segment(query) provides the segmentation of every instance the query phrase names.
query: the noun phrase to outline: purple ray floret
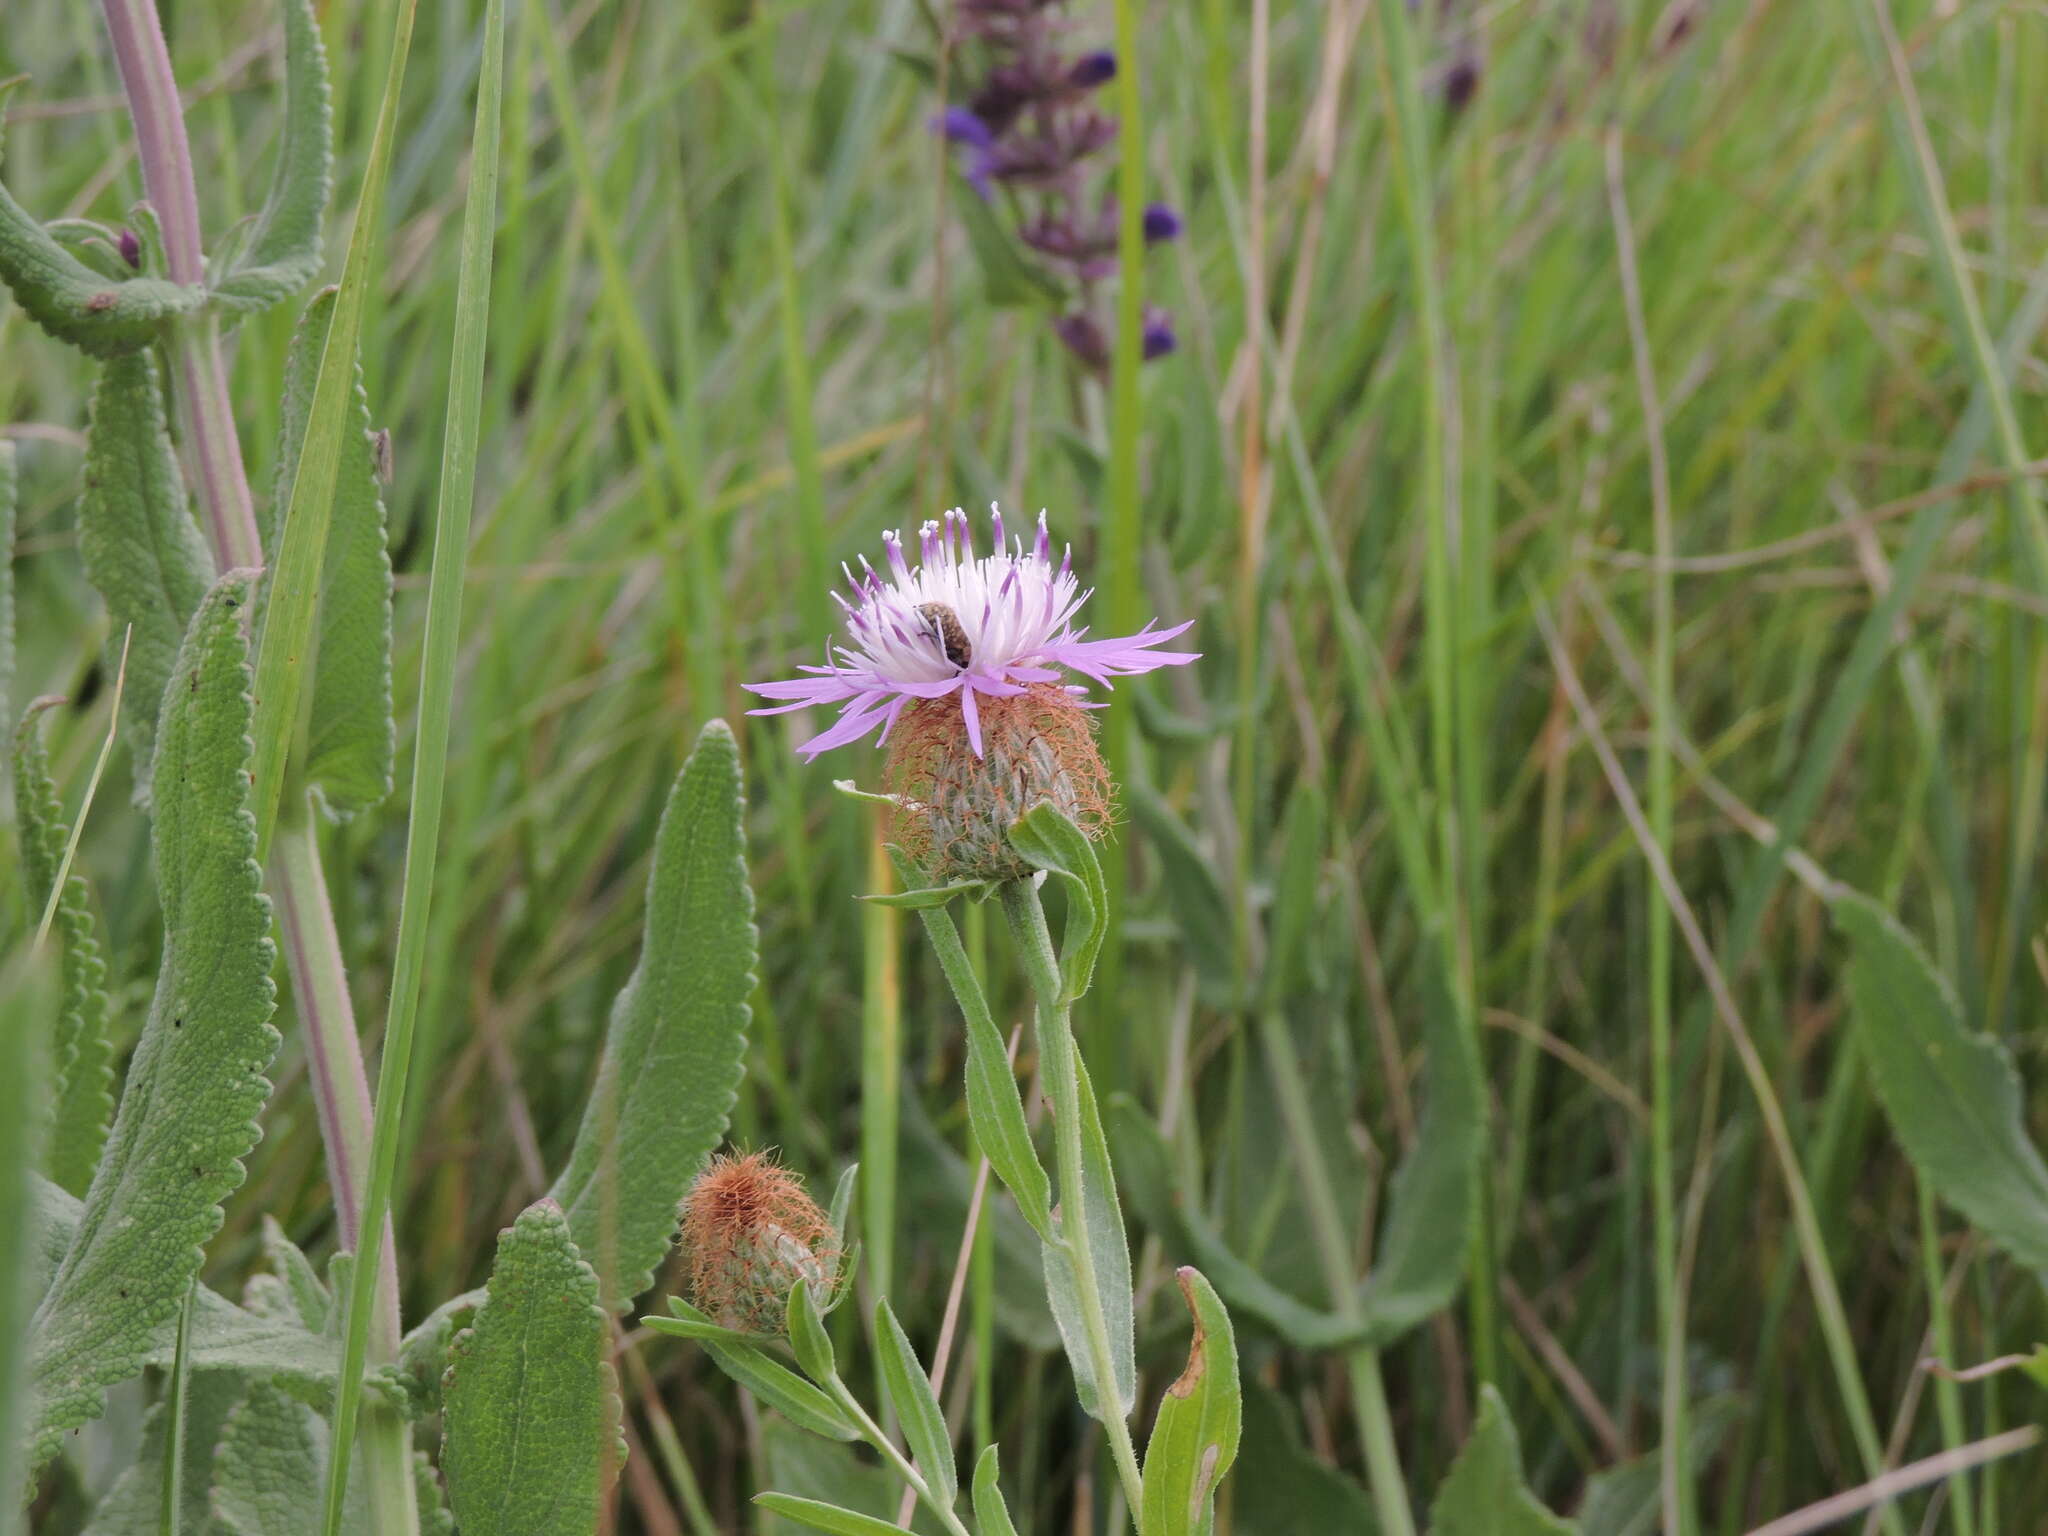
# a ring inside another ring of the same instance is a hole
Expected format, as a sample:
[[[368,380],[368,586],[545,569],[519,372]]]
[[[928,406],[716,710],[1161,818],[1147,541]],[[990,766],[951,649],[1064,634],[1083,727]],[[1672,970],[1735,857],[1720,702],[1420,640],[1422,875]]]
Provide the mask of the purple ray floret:
[[[1092,640],[1073,620],[1090,595],[1073,576],[1069,549],[1056,567],[1043,513],[1031,541],[1005,535],[1000,514],[992,509],[992,553],[976,555],[967,516],[957,508],[920,529],[921,562],[910,567],[898,533],[883,536],[892,581],[885,581],[863,562],[863,577],[848,576],[851,599],[835,594],[847,614],[848,644],[836,645],[826,666],[802,665],[803,677],[745,684],[753,694],[778,702],[749,712],[763,716],[831,704],[843,706],[836,722],[797,748],[807,760],[880,731],[883,741],[910,701],[959,695],[966,732],[977,756],[982,752],[978,696],[1005,697],[1076,675],[1109,689],[1112,679],[1194,661],[1200,654],[1160,649],[1191,627],[1192,620],[1162,629],[1151,623],[1136,635]],[[1069,693],[1084,694],[1088,684],[1068,681]]]

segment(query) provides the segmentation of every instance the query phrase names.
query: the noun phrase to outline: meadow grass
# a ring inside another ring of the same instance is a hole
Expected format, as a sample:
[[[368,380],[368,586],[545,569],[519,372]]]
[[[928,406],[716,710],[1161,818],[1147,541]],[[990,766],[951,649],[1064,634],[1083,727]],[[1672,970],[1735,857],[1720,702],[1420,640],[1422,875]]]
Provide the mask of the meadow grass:
[[[1686,1454],[1639,1465],[1683,1531],[1732,1532],[2040,1415],[2039,1387],[2009,1376],[1960,1386],[1925,1371],[2031,1349],[2045,1326],[2037,1285],[1921,1185],[1891,1136],[1848,1029],[1840,937],[1797,865],[1877,896],[1928,944],[1973,1025],[2002,1035],[2037,1084],[2045,965],[2036,877],[2048,752],[2048,554],[2042,520],[2048,28],[2022,5],[1466,5],[1072,2],[1078,33],[1124,50],[1116,103],[1141,150],[1119,185],[1175,203],[1188,229],[1145,263],[1147,294],[1175,311],[1181,349],[1106,392],[1077,378],[1040,312],[988,304],[933,113],[929,7],[508,2],[499,214],[486,314],[459,303],[482,7],[420,0],[362,316],[367,396],[393,440],[399,754],[446,745],[437,863],[408,850],[404,798],[319,836],[358,1020],[376,1035],[395,973],[419,995],[390,1192],[407,1320],[486,1277],[497,1232],[546,1187],[576,1131],[611,997],[630,969],[663,788],[706,717],[740,728],[762,963],[735,1135],[823,1178],[859,1158],[865,1253],[914,1339],[937,1333],[972,1179],[954,1004],[913,924],[848,899],[890,874],[865,813],[829,781],[879,777],[873,753],[803,766],[788,720],[746,720],[739,685],[817,658],[836,565],[952,504],[1046,508],[1098,575],[1101,633],[1193,616],[1201,664],[1121,690],[1104,728],[1113,764],[1192,837],[1133,804],[1110,865],[1124,928],[1075,1024],[1102,1096],[1131,1095],[1234,1248],[1304,1297],[1363,1269],[1388,1175],[1417,1133],[1424,1016],[1446,1007],[1486,1073],[1486,1196],[1462,1301],[1384,1350],[1296,1349],[1237,1323],[1256,1413],[1373,1495],[1390,1533],[1438,1486],[1491,1382],[1519,1427],[1530,1486],[1560,1511],[1679,1431]],[[89,371],[9,305],[0,308],[0,430],[19,452],[17,711],[36,692],[73,698],[46,727],[57,781],[75,808],[109,727],[104,618],[72,551]],[[695,1350],[628,1332],[622,1530],[742,1530],[759,1487],[816,1493],[854,1474],[758,1420]],[[1052,1531],[1117,1475],[1080,1423],[1012,1233],[995,1219],[978,1236],[948,1409],[999,1438],[1020,1529]],[[140,187],[97,15],[70,0],[8,0],[6,182],[36,212],[120,219]],[[209,230],[249,215],[275,125],[271,5],[165,5]],[[335,1242],[322,1145],[288,997],[276,1094],[207,1277],[246,1273],[266,1210],[311,1251]],[[157,956],[147,845],[117,754],[77,854],[103,910],[120,995],[145,995]],[[386,76],[394,0],[332,0],[320,13],[335,71],[338,172],[329,273],[338,276]],[[460,637],[429,625],[432,563],[457,330],[486,348]],[[1895,1530],[2031,1531],[2048,1509],[2048,1468],[2033,1454],[1901,1501]],[[252,483],[266,497],[289,308],[234,332],[230,376]],[[1154,1394],[1177,1369],[1169,1245],[1136,1225],[1140,1358]],[[1223,1505],[1234,1530],[1279,1530],[1298,1474],[1248,1449]],[[966,933],[1007,1035],[1031,981],[969,912]],[[1646,814],[1632,826],[1595,748],[1609,746]],[[1116,340],[1135,356],[1139,297],[1128,290]]]

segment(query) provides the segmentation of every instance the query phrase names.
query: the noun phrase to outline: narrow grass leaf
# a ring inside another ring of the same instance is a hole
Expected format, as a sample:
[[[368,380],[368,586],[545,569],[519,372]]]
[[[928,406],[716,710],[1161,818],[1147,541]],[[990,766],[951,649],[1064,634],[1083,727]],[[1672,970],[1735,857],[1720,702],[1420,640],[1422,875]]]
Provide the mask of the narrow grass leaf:
[[[978,1459],[972,1481],[972,1500],[974,1516],[981,1536],[1019,1536],[1000,1488],[999,1450],[995,1444],[988,1444]]]
[[[127,631],[128,655],[122,728],[130,745],[137,799],[147,801],[152,774],[156,727],[165,689],[191,617],[215,576],[213,562],[190,510],[184,480],[167,431],[164,401],[153,356],[142,352],[106,362],[94,390],[85,469],[85,489],[79,505],[79,541],[87,576],[105,602],[112,625],[107,666],[110,673]]]
[[[478,1536],[536,1536],[598,1527],[604,1490],[623,1458],[616,1379],[610,1361],[610,1336],[595,1273],[578,1252],[564,1214],[554,1202],[545,1198],[530,1206],[501,1234],[485,1301],[468,1332],[456,1339],[444,1387],[445,1438],[441,1465],[458,1525]]]
[[[327,61],[312,0],[283,0],[285,57],[282,134],[271,185],[245,252],[210,289],[213,303],[232,310],[256,310],[276,304],[304,287],[318,272],[322,257],[322,223],[331,185],[331,108]]]
[[[1197,1270],[1183,1266],[1175,1274],[1194,1323],[1186,1369],[1166,1388],[1146,1450],[1143,1467],[1143,1506],[1139,1526],[1146,1536],[1208,1536],[1215,1526],[1215,1491],[1237,1455],[1242,1428],[1242,1407],[1234,1333],[1221,1298]]]
[[[909,1536],[904,1528],[884,1520],[819,1501],[771,1492],[756,1495],[753,1502],[758,1506],[814,1529],[846,1536]]]
[[[16,653],[13,559],[19,484],[16,448],[10,440],[0,440],[0,720],[14,719],[11,702]]]
[[[64,875],[54,930],[61,953],[62,994],[46,1066],[50,1075],[42,1098],[50,1113],[38,1164],[49,1178],[76,1196],[84,1195],[99,1159],[113,1111],[112,1061],[106,976],[85,881],[75,873]],[[40,912],[47,904],[60,869],[69,833],[37,728],[38,708],[32,706],[16,733],[12,758],[22,875],[31,912]]]
[[[1204,986],[1205,995],[1222,1006],[1232,1002],[1237,986],[1233,957],[1235,953],[1230,901],[1214,868],[1198,846],[1188,827],[1156,791],[1140,781],[1126,785],[1124,794],[1135,821],[1145,832],[1161,860],[1165,895],[1182,935],[1185,953]]]
[[[874,1334],[882,1384],[902,1426],[905,1441],[934,1495],[949,1508],[957,1497],[958,1483],[951,1439],[932,1384],[886,1298],[876,1305]]]
[[[2022,1086],[2007,1048],[1996,1039],[1969,1031],[1954,993],[1910,935],[1876,902],[1848,891],[1832,901],[1833,916],[1851,944],[1848,989],[1856,1031],[1889,1121],[1916,1170],[1947,1201],[2021,1262],[2036,1270],[2048,1268],[2048,1167],[2024,1126]]]
[[[1482,1387],[1480,1410],[1471,1435],[1440,1487],[1432,1507],[1431,1536],[1572,1536],[1577,1527],[1551,1514],[1531,1495],[1524,1484],[1518,1440],[1499,1392],[1489,1384]]]
[[[678,1205],[700,1167],[724,1137],[742,1071],[757,941],[744,855],[743,803],[737,742],[723,721],[707,723],[675,783],[657,834],[642,952],[638,966],[614,1005],[599,1070],[572,1152],[551,1193],[567,1214],[579,1246],[594,1256],[606,1287],[606,1305],[619,1311],[649,1286],[672,1241]]]
[[[164,793],[156,809],[153,841],[166,938],[157,987],[129,1072],[105,1156],[87,1193],[77,1231],[34,1317],[32,1464],[53,1454],[64,1434],[102,1412],[106,1387],[140,1373],[155,1331],[173,1315],[221,1217],[220,1200],[243,1180],[242,1159],[258,1139],[255,1118],[270,1088],[264,1074],[280,1040],[269,1021],[274,1005],[269,906],[261,892],[249,806],[249,675],[240,626],[248,582],[232,574],[216,585],[195,616],[166,695],[156,757]]]

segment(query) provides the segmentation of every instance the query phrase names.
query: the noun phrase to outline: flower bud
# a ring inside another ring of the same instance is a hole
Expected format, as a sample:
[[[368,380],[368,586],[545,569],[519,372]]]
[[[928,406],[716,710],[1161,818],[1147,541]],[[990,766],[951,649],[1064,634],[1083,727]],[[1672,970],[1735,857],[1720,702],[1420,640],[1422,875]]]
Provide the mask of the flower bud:
[[[822,1306],[839,1281],[839,1235],[824,1212],[805,1191],[801,1177],[777,1164],[770,1153],[721,1154],[700,1174],[685,1199],[682,1214],[683,1241],[690,1254],[692,1299],[699,1309],[723,1326],[751,1333],[776,1333],[784,1327],[788,1297],[800,1279]]]
[[[1009,844],[1008,831],[1015,821],[1040,803],[1050,803],[1092,838],[1101,838],[1111,822],[1110,780],[1094,738],[1092,713],[1059,683],[1034,683],[1016,695],[976,699],[983,752],[974,752],[958,695],[917,701],[905,710],[890,736],[886,779],[897,799],[893,835],[933,884],[1021,878],[1034,872]]]

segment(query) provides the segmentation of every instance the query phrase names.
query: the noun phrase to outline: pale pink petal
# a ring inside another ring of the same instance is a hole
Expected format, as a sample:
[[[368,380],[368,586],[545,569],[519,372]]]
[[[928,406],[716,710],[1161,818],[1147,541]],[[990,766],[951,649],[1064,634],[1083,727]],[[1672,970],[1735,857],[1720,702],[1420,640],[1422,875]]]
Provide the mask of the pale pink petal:
[[[963,715],[971,748],[977,759],[983,755],[982,735],[975,687],[962,688],[960,695]]]

